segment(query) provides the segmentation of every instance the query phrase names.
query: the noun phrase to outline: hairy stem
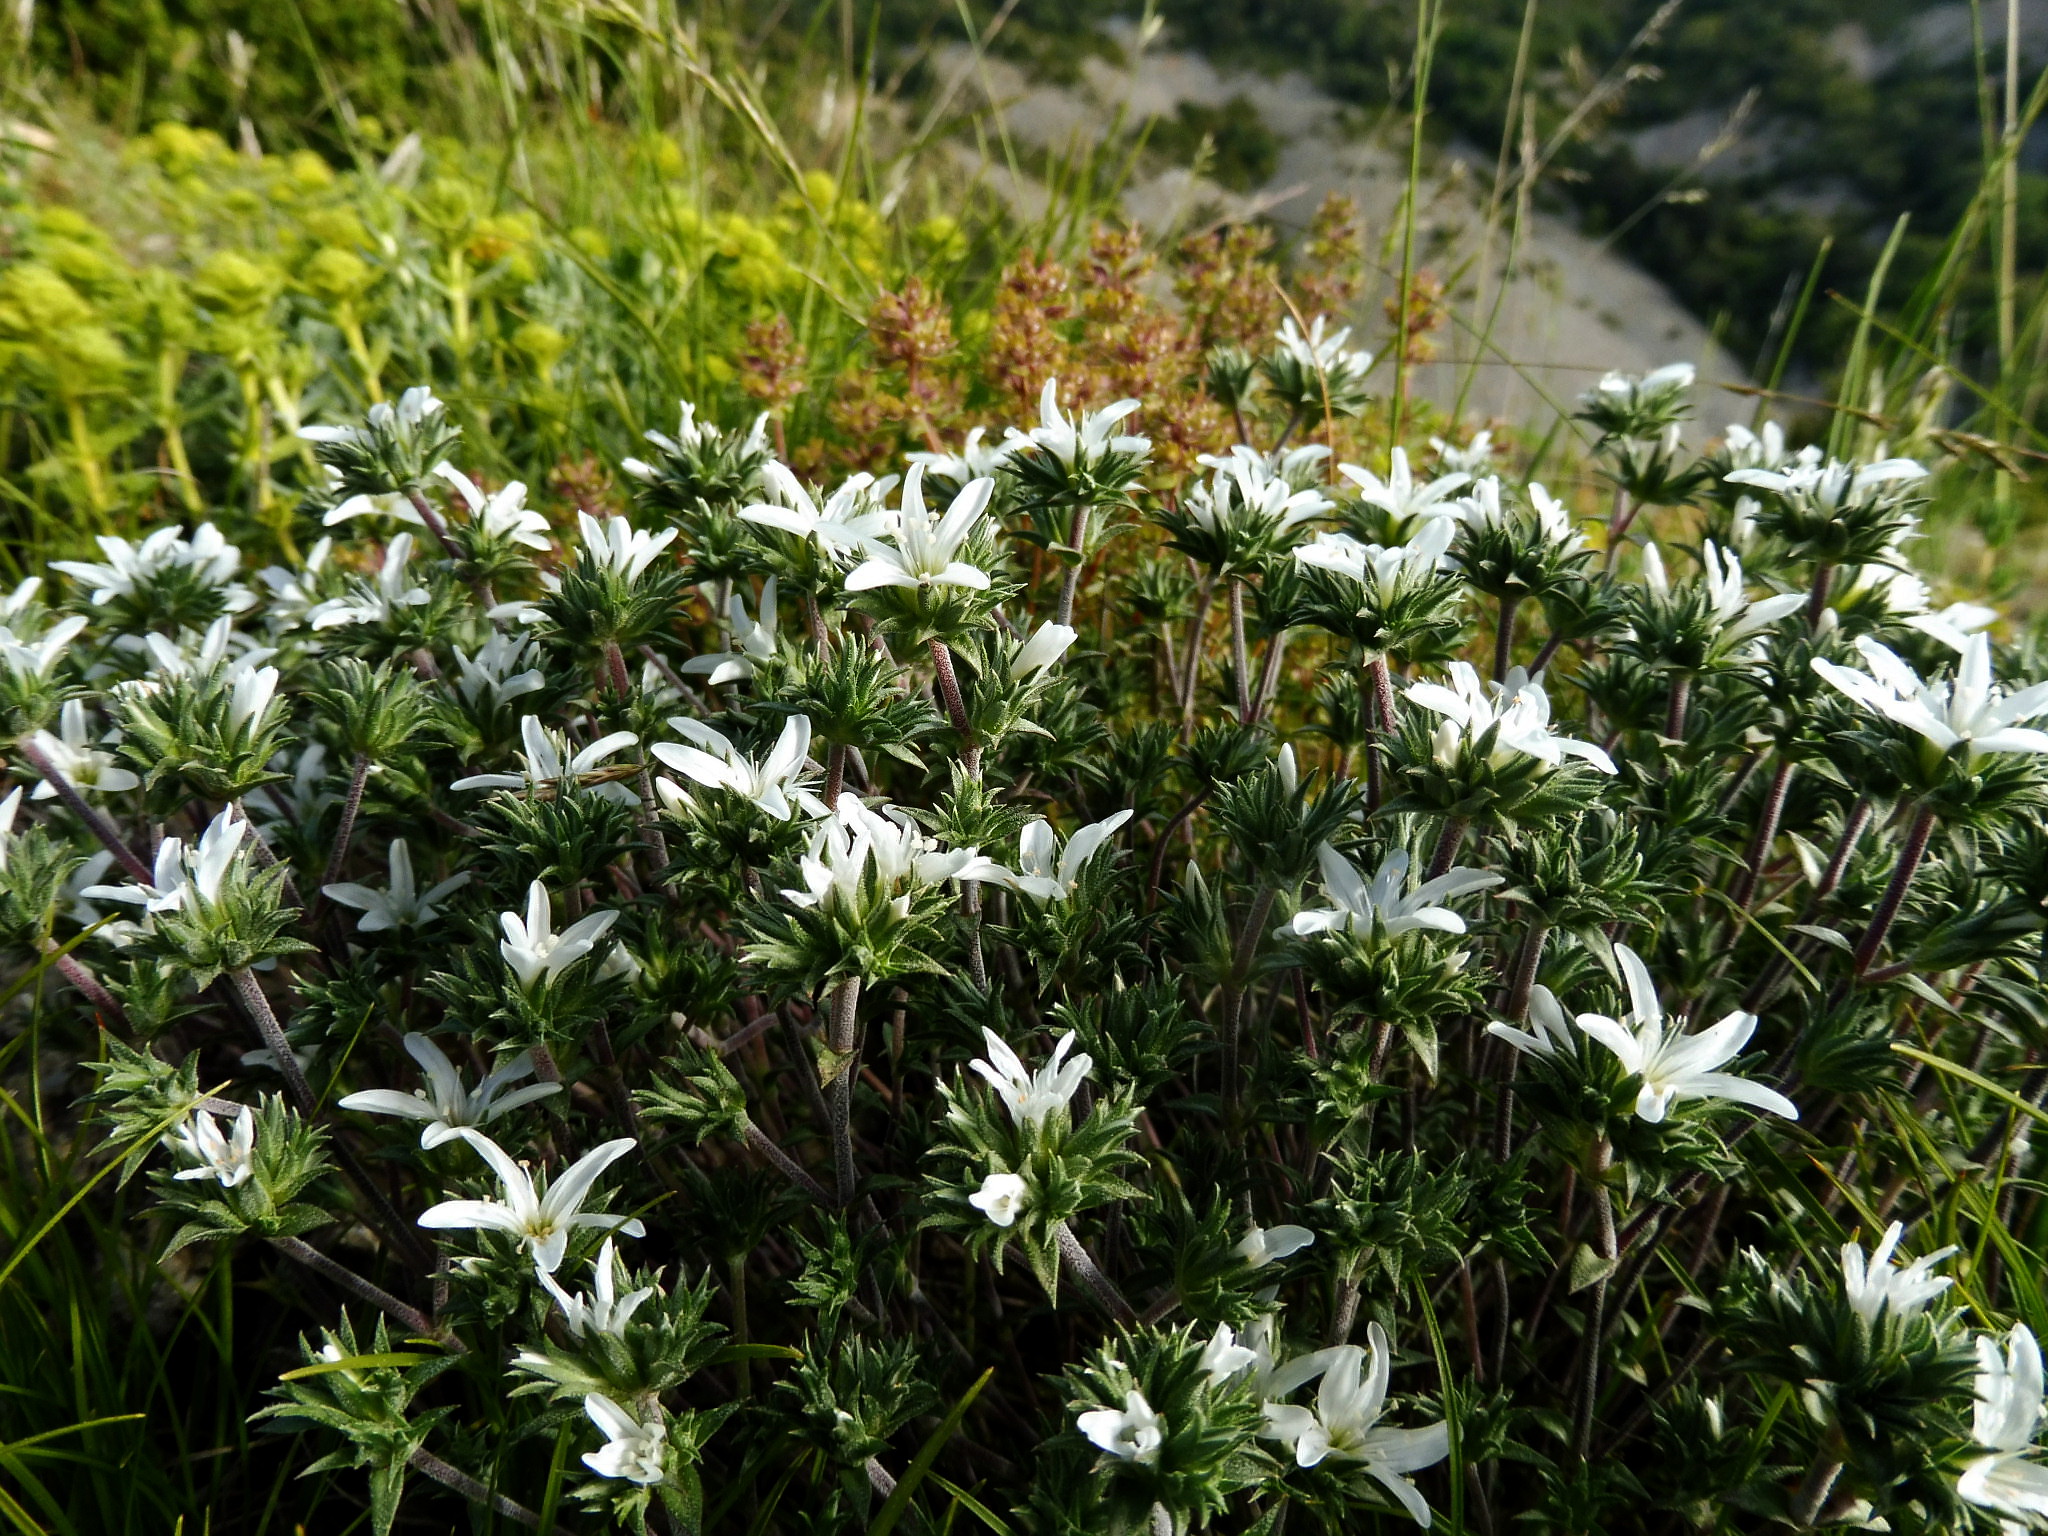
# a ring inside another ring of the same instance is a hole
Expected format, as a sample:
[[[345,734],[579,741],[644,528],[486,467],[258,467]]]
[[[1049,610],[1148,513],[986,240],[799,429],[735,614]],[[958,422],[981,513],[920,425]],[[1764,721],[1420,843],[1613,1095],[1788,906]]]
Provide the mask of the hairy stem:
[[[542,1529],[542,1516],[518,1502],[491,1490],[488,1486],[421,1447],[413,1452],[407,1463],[414,1469],[478,1504],[486,1506],[516,1523],[535,1530]],[[566,1529],[558,1524],[553,1527],[553,1536],[571,1536]]]
[[[933,637],[927,644],[933,661],[937,686],[950,723],[961,740],[962,761],[970,775],[978,778],[980,774],[981,749],[974,739],[972,724],[968,716],[950,650],[943,641]]]
[[[1174,837],[1213,792],[1214,784],[1205,784],[1184,802],[1162,831],[1155,843],[1148,871],[1146,894],[1146,910],[1150,911],[1156,906],[1163,875],[1164,864]]]
[[[452,1352],[463,1353],[467,1350],[460,1340],[438,1326],[428,1315],[388,1292],[297,1237],[283,1236],[267,1240],[277,1251],[319,1274],[356,1298],[374,1307],[418,1336],[434,1340]]]
[[[968,929],[968,953],[970,980],[977,991],[986,994],[989,989],[989,980],[982,938],[981,882],[962,880],[960,884],[960,898],[961,910]]]
[[[1195,694],[1199,677],[1205,631],[1214,596],[1214,583],[1205,580],[1198,594],[1196,608],[1190,624],[1184,672],[1180,685],[1180,702],[1182,714],[1182,739],[1192,734],[1195,712]]]
[[[1526,1020],[1534,986],[1546,945],[1549,928],[1541,923],[1531,925],[1518,949],[1507,998],[1503,1010],[1507,1022],[1519,1024]],[[1522,1052],[1511,1047],[1506,1050],[1496,1108],[1494,1147],[1497,1161],[1505,1162],[1513,1153],[1514,1085]],[[1506,1306],[1506,1297],[1503,1291],[1502,1304]]]
[[[1093,508],[1085,503],[1076,508],[1072,527],[1073,563],[1066,568],[1057,604],[1056,622],[1062,625],[1071,625],[1076,595],[1086,562],[1088,541]]]
[[[837,1203],[843,1207],[850,1206],[855,1195],[856,1179],[850,1124],[854,1080],[857,1075],[857,1065],[852,1059],[857,1047],[857,1014],[862,980],[858,975],[843,978],[833,994],[828,1042],[835,1058],[836,1074],[831,1085],[829,1108],[834,1157]]]
[[[844,788],[848,753],[848,745],[835,742],[828,749],[824,802],[829,807],[835,807]]]
[[[341,816],[326,868],[321,881],[322,888],[339,881],[352,840],[355,826],[365,792],[371,761],[368,753],[358,752],[354,758],[349,786],[343,802]]]
[[[1496,683],[1504,680],[1510,668],[1518,613],[1522,598],[1505,596],[1500,600],[1500,615],[1496,632],[1493,676]]]
[[[1116,1286],[1102,1271],[1088,1251],[1066,1222],[1062,1221],[1053,1230],[1064,1266],[1111,1318],[1122,1326],[1129,1327],[1137,1324],[1137,1314]]]
[[[1288,632],[1283,629],[1272,637],[1263,656],[1259,675],[1253,695],[1250,722],[1254,723],[1263,718],[1270,707],[1278,685],[1280,665],[1287,645]]]
[[[1816,568],[1805,616],[1810,629],[1817,629],[1827,607],[1834,566],[1823,563]]]
[[[60,951],[53,941],[46,938],[39,942],[42,951],[51,957],[51,965],[102,1017],[102,1027],[109,1021],[124,1029],[128,1027],[128,1020],[120,1004],[92,972],[72,955]]]
[[[1671,676],[1664,735],[1674,741],[1683,741],[1690,697],[1691,679],[1689,674],[1675,671]]]
[[[746,1145],[755,1151],[787,1178],[792,1185],[822,1207],[830,1207],[835,1204],[834,1197],[781,1147],[749,1119],[744,1132]]]
[[[1261,934],[1277,895],[1275,887],[1261,887],[1254,900],[1238,939],[1233,957],[1232,984],[1224,996],[1225,1024],[1222,1041],[1222,1070],[1226,1105],[1235,1109],[1242,1091],[1241,1042],[1247,1006],[1252,991],[1250,973]]]
[[[444,521],[421,490],[416,487],[408,487],[405,492],[408,500],[425,525],[440,544],[449,558],[459,563],[463,558],[460,550],[453,540]]]
[[[1429,865],[1424,877],[1425,881],[1440,877],[1451,869],[1470,825],[1469,818],[1454,815],[1445,818],[1441,832],[1432,853]]]
[[[1745,867],[1732,894],[1738,907],[1747,909],[1753,899],[1770,849],[1775,841],[1790,785],[1797,766],[1795,761],[1789,759],[1780,761],[1767,790],[1756,833],[1751,843]]]
[[[266,1048],[274,1054],[278,1070],[284,1078],[294,1105],[302,1115],[310,1118],[316,1112],[317,1102],[302,1068],[293,1053],[285,1032],[253,972],[247,969],[237,969],[227,973],[233,987],[257,1026]]]
[[[1239,721],[1249,723],[1251,716],[1251,685],[1245,624],[1243,582],[1233,577],[1228,584],[1227,597],[1231,637],[1234,680]]]
[[[1615,570],[1623,539],[1634,517],[1635,511],[1625,490],[1617,484],[1614,491],[1613,503],[1607,536],[1603,573],[1610,578]]]
[[[632,685],[622,650],[615,640],[605,640],[603,647],[603,657],[605,668],[605,679],[617,698],[623,702],[631,697]]]
[[[1360,1281],[1354,1277],[1348,1276],[1340,1280],[1329,1335],[1329,1345],[1340,1346],[1348,1342],[1354,1327],[1362,1289]]]
[[[1604,1278],[1596,1282],[1581,1345],[1581,1367],[1573,1445],[1574,1456],[1582,1462],[1587,1458],[1599,1388],[1601,1342],[1605,1332],[1608,1280]],[[1593,1184],[1601,1258],[1611,1261],[1617,1258],[1617,1241],[1611,1196],[1604,1181],[1613,1161],[1611,1144],[1604,1136],[1594,1149]]]
[[[1860,979],[1868,971],[1901,907],[1926,850],[1934,829],[1935,813],[1931,807],[1923,805],[1916,810],[1892,877],[1868,926],[1853,955],[1851,973],[1852,979]]]
[[[1304,1054],[1311,1061],[1320,1061],[1320,1051],[1305,973],[1301,967],[1297,966],[1290,971],[1290,983],[1302,1037]]]
[[[21,753],[71,810],[115,857],[122,868],[140,884],[153,885],[154,873],[126,843],[104,815],[85,801],[80,793],[35,744],[33,739],[23,739],[19,744]]]

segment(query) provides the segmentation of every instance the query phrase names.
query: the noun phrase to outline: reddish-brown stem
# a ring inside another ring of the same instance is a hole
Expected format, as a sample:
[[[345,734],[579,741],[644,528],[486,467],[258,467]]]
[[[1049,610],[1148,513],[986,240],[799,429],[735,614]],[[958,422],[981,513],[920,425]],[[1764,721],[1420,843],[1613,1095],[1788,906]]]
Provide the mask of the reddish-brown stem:
[[[1139,1317],[1120,1291],[1101,1269],[1069,1226],[1063,1221],[1056,1226],[1054,1234],[1064,1266],[1112,1319],[1124,1327],[1135,1326]]]
[[[415,487],[408,487],[405,493],[413,508],[432,535],[436,538],[449,558],[459,563],[463,555],[449,533],[445,522],[432,506],[422,491]]]
[[[1085,564],[1092,512],[1092,507],[1084,503],[1076,508],[1072,528],[1073,555],[1071,564],[1066,567],[1057,604],[1056,622],[1062,625],[1071,625],[1075,599]]]
[[[1892,878],[1853,955],[1851,977],[1860,980],[1870,968],[1908,892],[1911,883],[1923,858],[1934,829],[1935,813],[1930,806],[1923,805],[1916,810]]]
[[[1214,590],[1213,582],[1205,582],[1199,591],[1195,613],[1190,625],[1184,672],[1180,684],[1180,701],[1182,713],[1182,735],[1184,739],[1192,733],[1195,713],[1195,696],[1204,646],[1203,642],[1209,613],[1213,604]]]
[[[411,1467],[474,1502],[488,1507],[511,1520],[530,1529],[542,1529],[542,1517],[534,1511],[502,1494],[493,1491],[488,1486],[421,1447],[413,1452],[407,1461]],[[565,1528],[558,1524],[553,1527],[553,1536],[571,1536]]]
[[[115,857],[124,870],[142,885],[153,885],[154,872],[125,842],[104,815],[85,801],[78,791],[31,739],[25,739],[19,744],[22,754],[71,810]]]
[[[1301,1030],[1304,1051],[1310,1061],[1320,1060],[1319,1048],[1310,998],[1303,969],[1297,966],[1290,971],[1290,978],[1294,1001]]]
[[[828,807],[836,807],[844,786],[848,752],[847,744],[834,742],[828,748],[824,801]]]
[[[437,1326],[427,1314],[401,1300],[297,1237],[286,1236],[268,1239],[276,1250],[327,1279],[350,1294],[374,1307],[418,1336],[435,1340],[454,1353],[467,1352],[460,1340]]]
[[[1500,602],[1500,615],[1495,638],[1494,681],[1499,682],[1505,679],[1511,664],[1517,619],[1521,598],[1516,596],[1504,596]]]
[[[1795,761],[1787,759],[1780,762],[1767,789],[1756,833],[1751,842],[1745,867],[1732,894],[1737,907],[1747,909],[1754,896],[1770,849],[1775,841],[1791,781],[1797,766]]]
[[[1664,734],[1673,741],[1683,741],[1690,694],[1691,679],[1689,674],[1675,671],[1670,677],[1670,688]]]
[[[127,1029],[128,1022],[120,1004],[91,971],[71,955],[60,951],[52,941],[46,939],[41,942],[44,952],[50,955],[52,967],[103,1016],[103,1020]]]
[[[368,754],[359,752],[354,759],[349,786],[342,806],[341,817],[321,884],[323,893],[325,886],[338,882],[342,873],[365,792],[371,761]],[[322,899],[321,893],[316,893],[316,900]]]
[[[1450,816],[1445,818],[1443,827],[1433,851],[1424,879],[1433,880],[1447,873],[1452,866],[1470,825],[1468,817]]]
[[[1827,564],[1820,564],[1816,569],[1805,615],[1810,629],[1817,629],[1827,606],[1834,567]]]
[[[1227,597],[1232,649],[1233,673],[1239,721],[1249,723],[1251,716],[1251,684],[1245,623],[1243,582],[1233,577],[1228,584]]]
[[[943,641],[933,637],[927,644],[933,661],[937,686],[950,723],[961,740],[962,761],[971,775],[979,777],[981,749],[974,739],[972,724],[968,716],[950,650]]]
[[[1174,837],[1205,801],[1214,789],[1214,784],[1205,784],[1183,803],[1162,831],[1155,843],[1148,871],[1146,905],[1148,911],[1156,907],[1166,857]]]
[[[1234,1109],[1241,1094],[1241,1041],[1248,1001],[1251,995],[1251,972],[1259,941],[1278,892],[1269,886],[1261,888],[1254,900],[1238,939],[1233,956],[1232,986],[1226,989],[1224,1001],[1225,1025],[1222,1041],[1222,1072],[1226,1105]]]
[[[603,657],[607,681],[617,698],[623,702],[631,697],[632,685],[622,650],[615,640],[606,640],[603,646]]]
[[[1264,717],[1277,690],[1280,665],[1287,643],[1287,631],[1283,629],[1272,637],[1263,656],[1258,679],[1253,695],[1250,722],[1255,723]]]
[[[1532,924],[1518,949],[1504,1012],[1507,1022],[1520,1024],[1526,1020],[1536,976],[1539,972],[1549,930],[1544,924]],[[1497,1160],[1504,1162],[1513,1154],[1513,1133],[1514,1085],[1522,1052],[1508,1047],[1496,1106],[1495,1149]]]

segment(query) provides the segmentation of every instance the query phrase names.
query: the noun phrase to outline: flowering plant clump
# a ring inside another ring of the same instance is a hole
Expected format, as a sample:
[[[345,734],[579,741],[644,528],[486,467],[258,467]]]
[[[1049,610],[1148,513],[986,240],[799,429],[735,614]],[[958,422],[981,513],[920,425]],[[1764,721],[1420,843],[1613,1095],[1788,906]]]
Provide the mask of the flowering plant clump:
[[[260,1416],[379,1531],[485,1517],[565,1531],[1143,1533],[1407,1530],[2016,1529],[2043,1522],[2040,1209],[2025,1129],[2043,1114],[2048,685],[1981,608],[1930,613],[1924,586],[1848,573],[1903,566],[1922,472],[1907,461],[1686,451],[1687,370],[1602,380],[1583,405],[1617,496],[1603,528],[1497,465],[1490,444],[1368,447],[1372,358],[1321,316],[1282,325],[1255,366],[1241,336],[1168,383],[1207,405],[1016,375],[1004,388],[1038,419],[831,481],[790,464],[761,420],[719,423],[691,406],[621,473],[636,504],[563,527],[474,476],[476,446],[428,388],[300,434],[333,483],[319,545],[265,569],[212,523],[102,540],[7,599],[4,663],[14,786],[0,806],[0,907],[49,1043],[92,1039],[86,1110],[156,1191],[161,1252],[290,1271],[304,1358],[263,1362],[277,1396]]]

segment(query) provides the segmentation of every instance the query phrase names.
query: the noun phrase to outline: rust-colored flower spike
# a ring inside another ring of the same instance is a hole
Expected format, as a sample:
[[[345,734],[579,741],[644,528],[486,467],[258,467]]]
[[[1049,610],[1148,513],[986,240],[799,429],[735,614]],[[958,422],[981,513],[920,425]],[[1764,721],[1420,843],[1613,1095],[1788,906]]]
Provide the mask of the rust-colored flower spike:
[[[599,517],[624,515],[627,510],[629,500],[618,488],[608,467],[592,453],[586,452],[577,458],[563,456],[549,472],[549,487],[563,503]]]
[[[1304,314],[1326,313],[1343,316],[1358,297],[1362,284],[1364,222],[1356,200],[1333,191],[1319,205],[1300,253],[1293,280],[1299,306]]]
[[[1405,357],[1410,366],[1427,363],[1435,357],[1438,348],[1432,333],[1444,326],[1446,315],[1444,284],[1431,270],[1423,269],[1414,273],[1408,291],[1406,342]],[[1397,296],[1391,295],[1384,302],[1384,311],[1390,328],[1398,339],[1401,333],[1401,308]]]
[[[958,412],[959,388],[944,366],[956,356],[957,347],[950,312],[943,299],[915,276],[908,278],[900,291],[879,293],[869,317],[868,330],[880,362],[903,373],[903,403],[908,423],[930,451],[943,452],[938,429]]]
[[[787,317],[779,313],[768,319],[751,322],[745,327],[742,348],[737,358],[740,385],[744,393],[775,413],[786,410],[809,386],[804,373],[808,363],[808,352],[799,342]]]
[[[778,458],[787,461],[788,453],[783,419],[790,405],[807,390],[808,351],[799,342],[787,317],[779,313],[768,319],[751,322],[745,328],[742,348],[737,358],[740,385],[745,394],[762,404],[770,413]]]
[[[1266,347],[1284,309],[1276,288],[1277,270],[1270,258],[1271,232],[1255,226],[1241,225],[1189,238],[1180,249],[1176,288],[1201,347],[1228,341],[1260,352]]]
[[[1082,308],[1091,336],[1100,328],[1129,325],[1142,314],[1148,304],[1142,286],[1155,266],[1138,230],[1104,225],[1094,229],[1086,262],[1086,281]]]
[[[830,474],[863,471],[874,475],[888,471],[901,457],[900,437],[906,414],[904,402],[881,387],[880,376],[873,370],[855,366],[840,375],[827,414],[832,426],[845,443],[828,448],[817,440],[799,448],[792,466],[800,474],[821,481]]]
[[[1195,348],[1178,321],[1145,290],[1155,264],[1138,231],[1102,228],[1094,233],[1087,262],[1087,285],[1081,308],[1084,324],[1079,348],[1085,381],[1077,381],[1077,391],[1096,406],[1125,397],[1154,401],[1176,391],[1193,369]]]
[[[1002,392],[1011,417],[1028,420],[1034,412],[1045,379],[1073,377],[1068,345],[1057,326],[1071,315],[1070,274],[1059,261],[1025,252],[1007,267],[1001,277],[991,319],[986,368]]]

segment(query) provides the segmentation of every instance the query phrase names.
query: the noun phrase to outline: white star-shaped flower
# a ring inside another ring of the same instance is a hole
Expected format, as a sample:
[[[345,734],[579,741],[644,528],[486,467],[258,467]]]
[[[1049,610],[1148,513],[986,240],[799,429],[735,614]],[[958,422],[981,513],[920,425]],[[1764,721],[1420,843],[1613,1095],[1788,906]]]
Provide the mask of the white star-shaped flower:
[[[847,574],[844,585],[849,593],[889,587],[953,586],[978,590],[988,589],[992,581],[988,573],[958,557],[984,519],[995,483],[986,477],[970,481],[955,497],[942,517],[927,510],[922,493],[922,466],[911,465],[903,483],[901,507],[888,536],[865,539],[866,559]]]
[[[1851,1307],[1864,1322],[1874,1326],[1882,1314],[1900,1320],[1914,1316],[1952,1285],[1951,1278],[1932,1274],[1933,1267],[1960,1250],[1952,1244],[1900,1266],[1891,1262],[1905,1231],[1903,1223],[1894,1221],[1868,1256],[1853,1242],[1842,1245],[1841,1254],[1845,1293]]]
[[[386,623],[400,615],[403,609],[427,605],[432,599],[427,588],[412,583],[407,568],[415,540],[410,532],[400,532],[389,543],[375,581],[354,580],[350,594],[318,604],[307,613],[307,624],[315,631],[348,625]]]
[[[990,1029],[983,1029],[987,1057],[974,1059],[969,1066],[995,1089],[1017,1125],[1034,1128],[1043,1124],[1050,1115],[1064,1111],[1094,1065],[1091,1057],[1084,1053],[1067,1060],[1076,1038],[1072,1031],[1065,1032],[1056,1043],[1050,1060],[1034,1073],[1026,1068],[1014,1050]]]
[[[637,1146],[630,1137],[609,1141],[586,1153],[541,1191],[525,1169],[488,1138],[468,1127],[457,1127],[454,1133],[481,1154],[499,1180],[504,1194],[500,1200],[451,1200],[432,1206],[417,1219],[420,1226],[434,1230],[476,1229],[501,1231],[513,1235],[526,1245],[541,1273],[551,1274],[561,1265],[571,1233],[580,1228],[599,1228],[640,1238],[646,1231],[639,1219],[582,1210],[602,1172]]]
[[[814,814],[825,815],[825,807],[806,792],[801,784],[810,771],[808,756],[813,726],[806,715],[789,716],[774,746],[759,761],[744,756],[725,736],[702,722],[673,716],[668,723],[695,744],[657,743],[649,749],[666,766],[707,787],[728,789],[744,797],[773,819],[787,822],[806,801]]]
[[[2000,752],[2048,753],[2048,733],[2017,724],[2048,712],[2048,682],[2037,683],[2007,695],[1992,676],[1989,637],[1981,632],[1963,637],[1961,657],[1954,677],[1924,682],[1900,657],[1869,636],[1858,636],[1856,645],[1870,671],[1864,672],[1815,657],[1812,668],[1851,700],[1909,729],[1943,751],[1962,745],[1969,760]]]
[[[1127,809],[1077,830],[1061,850],[1055,833],[1046,818],[1034,818],[1020,832],[1018,865],[1007,883],[1021,893],[1046,902],[1066,900],[1072,896],[1083,869],[1108,840],[1133,817],[1134,811]]]
[[[194,1161],[196,1166],[182,1169],[173,1176],[178,1181],[213,1178],[226,1188],[236,1188],[252,1179],[255,1126],[252,1108],[241,1107],[230,1133],[224,1134],[212,1113],[196,1109],[178,1129],[173,1140],[177,1150]]]
[[[1377,928],[1390,936],[1425,928],[1455,934],[1467,931],[1463,917],[1438,903],[1453,897],[1491,888],[1502,883],[1500,876],[1468,868],[1455,868],[1410,890],[1406,889],[1412,859],[1404,848],[1389,850],[1371,879],[1328,843],[1323,843],[1316,854],[1326,893],[1336,902],[1333,907],[1298,911],[1282,931],[1299,937],[1335,931],[1353,931],[1371,935]]]
[[[456,790],[499,788],[527,790],[542,798],[582,788],[583,776],[602,772],[605,761],[638,740],[634,733],[622,730],[608,734],[583,747],[573,749],[565,735],[545,729],[537,716],[527,715],[521,720],[523,774],[494,773],[466,776],[449,786]],[[638,795],[626,784],[606,781],[592,786],[594,792],[625,804],[638,806]]]
[[[659,1420],[640,1421],[604,1394],[593,1393],[585,1398],[585,1411],[607,1438],[607,1444],[598,1451],[582,1455],[583,1462],[600,1476],[651,1486],[665,1481],[666,1431]]]
[[[531,1052],[521,1052],[494,1069],[471,1090],[465,1088],[460,1073],[434,1041],[417,1031],[406,1034],[403,1045],[425,1073],[424,1086],[410,1094],[390,1089],[371,1089],[351,1094],[337,1101],[341,1109],[426,1121],[419,1145],[429,1150],[455,1138],[460,1128],[482,1126],[518,1108],[563,1091],[560,1083],[538,1083],[506,1093],[507,1086],[532,1076],[535,1068]]]
[[[422,893],[418,891],[408,846],[404,839],[393,839],[388,852],[389,884],[383,891],[350,881],[322,886],[323,894],[337,903],[365,914],[357,922],[357,931],[365,933],[424,926],[438,917],[437,902],[468,883],[471,876],[462,871]]]
[[[501,954],[524,989],[544,988],[570,966],[588,956],[619,916],[613,909],[587,914],[558,936],[552,932],[550,896],[544,884],[538,878],[530,884],[524,919],[512,911],[499,914],[504,937],[500,945]]]
[[[657,1293],[652,1285],[619,1295],[617,1281],[625,1267],[615,1254],[613,1237],[606,1237],[593,1261],[593,1291],[580,1296],[567,1293],[548,1272],[539,1274],[540,1281],[562,1310],[565,1329],[573,1340],[598,1335],[621,1337],[634,1313]]]
[[[968,1203],[983,1212],[994,1225],[1004,1228],[1012,1226],[1028,1202],[1028,1189],[1022,1176],[1007,1172],[993,1172],[986,1177],[979,1191],[967,1197]]]
[[[1443,717],[1433,743],[1438,761],[1449,763],[1465,740],[1477,740],[1497,727],[1491,756],[1496,765],[1519,753],[1554,768],[1567,756],[1579,758],[1605,774],[1618,772],[1610,757],[1597,746],[1553,733],[1549,728],[1550,704],[1542,685],[1519,667],[1512,669],[1503,683],[1483,682],[1471,664],[1462,661],[1450,663],[1451,686],[1428,682],[1412,684],[1405,690],[1408,700]]]
[[[135,788],[142,782],[136,774],[119,764],[112,753],[99,749],[90,736],[84,700],[66,700],[60,713],[59,734],[39,730],[32,739],[39,752],[64,779],[83,793],[117,793]],[[37,785],[32,798],[42,800],[57,796],[55,784],[45,780]]]
[[[2016,1324],[2009,1335],[2005,1351],[2001,1352],[1995,1339],[1980,1335],[1976,1341],[1978,1360],[1972,1438],[1991,1454],[1971,1460],[1957,1477],[1957,1492],[1965,1500],[2031,1527],[2048,1514],[2048,1470],[2030,1458],[2043,1415],[2043,1364],[2037,1340],[2025,1324]]]
[[[1661,1123],[1674,1101],[1691,1098],[1720,1099],[1741,1103],[1796,1121],[1798,1107],[1780,1092],[1718,1069],[1739,1054],[1759,1022],[1754,1014],[1737,1010],[1696,1035],[1674,1028],[1667,1032],[1667,1020],[1648,968],[1631,948],[1616,944],[1615,951],[1630,999],[1630,1010],[1622,1021],[1591,1013],[1577,1015],[1577,1027],[1613,1053],[1626,1071],[1642,1079],[1634,1112],[1640,1120]]]
[[[1078,1415],[1075,1425],[1084,1437],[1112,1458],[1146,1466],[1157,1462],[1164,1440],[1165,1424],[1139,1390],[1132,1388],[1127,1393],[1123,1409],[1104,1408],[1087,1411]]]
[[[1347,1344],[1321,1353],[1322,1381],[1315,1409],[1270,1402],[1265,1405],[1263,1436],[1291,1447],[1298,1465],[1305,1468],[1331,1461],[1355,1462],[1392,1495],[1419,1525],[1428,1528],[1433,1515],[1409,1475],[1441,1462],[1449,1453],[1448,1426],[1442,1422],[1417,1429],[1399,1429],[1381,1425],[1390,1371],[1389,1345],[1382,1327],[1375,1321],[1368,1325],[1369,1352]]]

